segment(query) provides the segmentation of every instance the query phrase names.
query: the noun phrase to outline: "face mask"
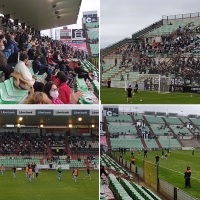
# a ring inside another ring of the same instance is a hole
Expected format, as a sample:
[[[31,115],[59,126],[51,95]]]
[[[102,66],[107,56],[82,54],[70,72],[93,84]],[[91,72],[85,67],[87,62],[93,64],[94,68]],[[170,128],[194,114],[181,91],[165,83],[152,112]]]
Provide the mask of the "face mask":
[[[50,96],[55,99],[58,98],[59,93],[57,92],[59,91],[50,91]]]
[[[5,50],[5,46],[2,46],[2,50]]]

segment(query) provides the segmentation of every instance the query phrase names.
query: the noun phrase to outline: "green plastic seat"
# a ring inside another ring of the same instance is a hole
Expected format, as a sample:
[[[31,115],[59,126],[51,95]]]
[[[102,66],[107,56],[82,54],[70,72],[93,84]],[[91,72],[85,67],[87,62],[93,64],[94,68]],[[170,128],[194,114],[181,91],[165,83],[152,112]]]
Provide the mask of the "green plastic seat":
[[[17,104],[23,101],[24,97],[22,96],[10,96],[7,91],[5,84],[3,82],[1,83],[0,84],[0,97],[2,102],[0,103],[7,104]]]

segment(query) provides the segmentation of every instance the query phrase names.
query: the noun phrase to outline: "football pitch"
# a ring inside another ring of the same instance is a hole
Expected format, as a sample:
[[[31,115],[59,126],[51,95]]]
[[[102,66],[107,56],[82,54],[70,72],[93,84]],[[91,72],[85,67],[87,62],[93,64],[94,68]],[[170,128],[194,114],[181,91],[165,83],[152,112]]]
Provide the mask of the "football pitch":
[[[99,198],[99,170],[94,170],[96,171],[91,170],[91,174],[92,180],[89,180],[89,178],[84,179],[86,174],[86,170],[79,170],[79,175],[76,184],[72,178],[72,170],[62,171],[62,179],[60,182],[57,177],[57,170],[40,170],[39,177],[31,182],[25,177],[25,171],[17,171],[16,179],[13,178],[11,170],[6,170],[4,176],[0,176],[0,200],[33,200],[31,199],[38,200],[67,200],[65,199],[74,200],[78,199],[83,200],[94,200]]]
[[[180,189],[183,190],[191,195],[200,199],[199,187],[200,183],[200,173],[199,169],[200,159],[200,150],[195,150],[195,153],[193,158],[192,155],[191,150],[172,150],[170,155],[167,160],[161,156],[161,151],[149,151],[146,158],[144,159],[155,164],[155,156],[158,155],[160,156],[159,167],[159,178],[164,179],[162,180],[166,181]],[[185,188],[184,172],[186,171],[186,166],[190,166],[192,171],[191,180],[191,188]],[[141,168],[143,168],[143,162],[144,160],[143,151],[140,156],[137,151],[136,153],[135,151],[134,155],[136,159],[135,164],[137,166]],[[131,154],[132,153],[128,152],[127,153],[123,155],[123,160],[124,159],[130,162],[131,158]],[[119,155],[119,153],[116,154]]]
[[[200,94],[194,93],[170,92],[172,93],[160,93],[153,91],[140,91],[134,95],[133,94],[132,103],[127,103],[127,91],[124,90],[126,89],[118,88],[111,88],[101,87],[100,92],[101,105],[102,104],[129,104],[127,105],[134,104],[199,104],[200,102]]]

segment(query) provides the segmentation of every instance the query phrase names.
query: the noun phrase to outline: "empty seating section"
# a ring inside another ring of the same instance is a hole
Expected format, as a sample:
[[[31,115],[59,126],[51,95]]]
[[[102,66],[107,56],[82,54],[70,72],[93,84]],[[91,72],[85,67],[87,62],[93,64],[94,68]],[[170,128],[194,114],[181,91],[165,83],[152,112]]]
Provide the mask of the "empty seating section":
[[[112,174],[110,174],[109,173],[108,178],[110,182],[110,183],[117,194],[119,195],[120,199],[121,200],[132,200],[132,199],[125,190],[122,186],[118,181],[114,175]]]
[[[59,162],[62,166],[63,165],[69,164],[70,169],[71,168],[76,167],[83,168],[84,167],[85,169],[86,165],[85,166],[84,161],[72,160],[70,160],[70,163],[67,163],[65,159],[61,159],[57,160],[57,162],[53,162],[52,161],[53,165],[58,165]],[[47,165],[50,163],[46,160],[44,160],[44,164]]]
[[[145,138],[145,142],[148,148],[159,148],[155,140],[153,139],[148,139],[150,140],[146,139]]]
[[[143,126],[145,127],[141,127],[139,128],[142,132],[143,133],[147,131],[148,133],[150,131],[148,126]]]
[[[131,175],[123,168],[112,159],[108,156],[105,154],[103,155],[101,155],[101,164],[105,165],[111,169],[115,171],[119,172],[128,176],[128,175],[133,176]]]
[[[119,182],[122,183],[122,184],[130,196],[134,199],[143,200],[147,199],[149,200],[153,200],[153,198],[141,188],[140,190],[139,187],[141,186],[136,186],[134,183],[133,185],[125,179],[121,178],[119,178]],[[145,197],[147,198],[143,198],[143,196]]]
[[[90,23],[86,23],[86,27],[89,28],[95,28],[99,27],[99,22],[92,22]]]
[[[177,136],[177,134],[191,135],[192,135],[190,131],[185,127],[178,127],[180,128],[175,127],[171,127]]]
[[[182,125],[182,122],[176,117],[172,118],[168,117],[163,117],[166,121],[168,124],[181,125]]]
[[[153,197],[154,200],[161,200],[161,198],[157,196],[157,195],[147,188],[146,188],[143,186],[142,185],[143,190],[147,192],[151,197]]]
[[[161,130],[161,126],[157,125],[158,126],[155,125],[150,127],[152,128],[152,129],[155,135],[165,135],[166,134],[167,135],[169,133],[170,129],[166,127],[164,129],[164,126]]]
[[[34,162],[37,164],[40,164],[40,162],[39,158],[27,159],[22,158],[24,157],[19,158],[21,157],[18,157],[14,159],[12,159],[3,157],[1,158],[0,159],[0,164],[4,164],[5,167],[13,167],[15,165],[17,167],[26,167],[26,165],[29,161],[30,165],[33,161]]]
[[[93,55],[98,55],[99,53],[99,44],[90,44],[91,51]]]
[[[125,148],[125,147],[128,148],[136,149],[140,148],[144,148],[143,143],[142,145],[141,139],[137,138],[133,139],[135,138],[110,138],[111,144],[113,149],[114,148],[120,148],[118,147]]]
[[[102,74],[102,78],[103,80],[107,80],[108,78],[112,78],[111,77],[119,72],[119,68],[117,66],[110,69],[110,70]],[[111,65],[106,65],[111,67],[113,66]],[[105,67],[104,70],[106,70]],[[112,79],[113,81],[113,78]]]
[[[144,120],[143,116],[139,115],[134,115],[134,119],[137,121],[138,119],[139,121]]]
[[[111,134],[117,134],[115,133],[122,134],[126,134],[124,133],[129,134],[136,134],[137,132],[137,131],[134,125],[125,125],[121,124],[123,125],[115,124],[110,124],[109,126],[108,124],[108,129]]]
[[[160,117],[149,116],[145,116],[147,120],[150,124],[164,124],[164,122],[162,118]]]
[[[181,120],[185,123],[189,123],[191,121],[187,118],[181,118]]]
[[[162,148],[169,148],[170,145],[170,148],[181,148],[181,146],[177,139],[169,139],[171,140],[167,139],[159,139],[160,145],[161,143]]]
[[[88,38],[90,39],[94,39],[99,38],[99,31],[89,31],[87,32],[88,34]]]
[[[190,119],[195,125],[200,126],[200,120],[198,119],[194,119],[192,118]]]
[[[94,66],[93,64],[88,61],[84,59],[85,60],[80,60],[81,64],[84,69],[85,70],[89,72],[93,71],[92,70],[96,71],[97,75],[99,75],[99,69]]]
[[[178,26],[184,27],[190,22],[176,22],[171,25],[166,24],[156,29],[155,29],[147,34],[146,33],[147,38],[149,36],[160,36],[165,34],[169,34],[174,32],[180,27]]]
[[[131,116],[129,115],[118,115],[118,117],[113,117],[107,116],[106,118],[108,122],[128,122],[132,123],[133,122]]]

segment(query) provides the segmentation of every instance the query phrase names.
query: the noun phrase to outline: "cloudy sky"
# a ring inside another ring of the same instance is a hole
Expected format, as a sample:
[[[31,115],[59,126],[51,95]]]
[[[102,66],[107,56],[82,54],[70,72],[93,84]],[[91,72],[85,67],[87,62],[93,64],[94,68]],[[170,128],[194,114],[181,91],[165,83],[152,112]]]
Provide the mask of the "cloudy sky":
[[[199,0],[192,0],[188,1],[184,0],[150,0],[152,1],[144,0],[100,0],[100,44],[102,49],[118,41],[127,37],[131,37],[132,33],[136,32],[157,21],[161,20],[163,15],[175,15],[182,14],[199,12],[200,2]]]
[[[99,16],[100,10],[100,6],[99,1],[101,0],[82,0],[81,6],[80,9],[78,18],[77,23],[72,25],[68,25],[66,24],[69,29],[81,29],[82,27],[82,20],[83,12],[86,11],[97,11],[98,16]],[[50,35],[49,29],[47,30],[42,31],[42,34],[49,35],[50,37],[49,33]],[[58,29],[62,29],[64,27],[57,27]]]
[[[136,105],[132,106],[124,105],[120,105],[119,108],[119,110],[123,112],[123,111],[130,112],[136,112],[136,109],[138,113],[142,113],[145,111],[159,112],[172,113],[176,113],[182,116],[182,115],[185,116],[190,115],[188,114],[200,115],[200,106],[198,105],[162,105]],[[101,105],[100,108],[101,112],[100,113],[100,119],[102,119],[102,115],[103,105]],[[115,105],[110,105],[110,106],[114,106]],[[105,107],[109,107],[109,105],[108,106]],[[117,104],[116,106],[118,106]]]

